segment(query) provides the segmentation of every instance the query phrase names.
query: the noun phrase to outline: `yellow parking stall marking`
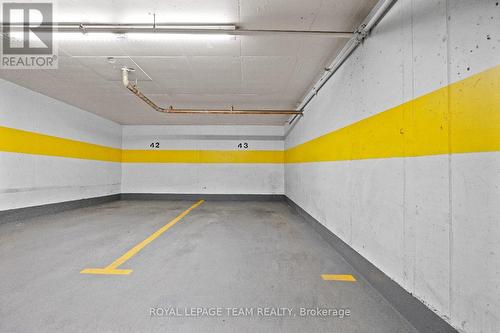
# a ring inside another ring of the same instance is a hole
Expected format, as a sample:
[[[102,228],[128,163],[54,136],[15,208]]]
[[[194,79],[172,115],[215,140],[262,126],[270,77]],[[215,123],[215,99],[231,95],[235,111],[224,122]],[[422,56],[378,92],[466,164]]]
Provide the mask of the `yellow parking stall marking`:
[[[133,271],[129,269],[117,269],[99,268],[96,268],[92,269],[85,269],[80,272],[82,274],[87,274],[106,275],[127,275],[129,274]]]
[[[321,276],[323,280],[328,281],[337,281],[352,282],[356,282],[356,280],[353,275],[345,274],[322,274]]]
[[[116,269],[140,251],[150,243],[173,226],[194,209],[200,205],[204,202],[204,200],[200,200],[161,228],[159,229],[144,240],[132,248],[123,255],[117,259],[112,263],[104,268],[90,268],[84,269],[79,273],[84,274],[114,275],[128,275],[133,271],[130,269]]]

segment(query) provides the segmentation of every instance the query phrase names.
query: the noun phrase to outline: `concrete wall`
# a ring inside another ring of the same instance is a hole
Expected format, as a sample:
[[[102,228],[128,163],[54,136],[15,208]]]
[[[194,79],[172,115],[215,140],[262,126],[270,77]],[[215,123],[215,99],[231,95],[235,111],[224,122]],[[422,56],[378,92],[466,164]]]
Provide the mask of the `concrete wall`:
[[[283,153],[283,126],[123,126],[123,150],[149,150],[153,155],[157,149],[150,147],[151,143],[159,142],[160,150],[170,150],[175,157],[187,151],[196,152],[210,151],[220,154],[208,163],[202,160],[191,160],[186,164],[186,158],[180,157],[179,161],[171,163],[148,160],[138,163],[124,163],[122,169],[123,193],[190,193],[229,194],[284,194],[284,169],[282,161],[278,163],[256,163],[246,160],[241,163],[226,163],[224,158],[228,153],[265,152]],[[239,143],[248,144],[248,148],[238,148]]]
[[[12,129],[17,129],[30,132],[18,137],[6,136],[2,130],[2,147],[6,150],[0,149],[0,210],[4,210],[79,199],[102,196],[120,193],[121,183],[121,170],[120,163],[103,161],[11,152],[5,152],[12,146],[13,150],[22,151],[29,146],[35,147],[39,144],[37,134],[43,134],[117,148],[121,148],[121,127],[117,124],[53,99],[0,79],[0,126]]]
[[[357,156],[354,158],[321,158],[329,151],[314,151],[314,142],[300,153],[305,161],[285,164],[285,194],[392,278],[463,332],[500,332],[500,158],[499,147],[500,103],[500,80],[498,68],[500,61],[500,8],[497,1],[485,0],[425,1],[399,0],[371,35],[332,78],[307,107],[304,116],[285,140],[286,160],[291,149],[328,133],[338,131],[347,142],[332,142],[346,148],[337,155]],[[407,104],[407,109],[394,124],[383,124],[384,116],[379,119],[370,117],[448,85],[469,78],[465,85],[480,85],[489,77],[484,92],[474,90],[474,95],[464,94],[460,85],[438,91],[432,98],[436,105],[429,103],[420,111],[417,103]],[[464,108],[468,98],[471,128],[480,120],[482,130],[458,133],[451,116],[454,109]],[[439,135],[450,153],[413,154],[412,147],[422,145],[432,152],[433,140]],[[426,136],[428,129],[418,123],[417,112],[435,117],[441,124],[434,136]],[[407,122],[412,128],[413,139],[404,139],[400,154],[391,154],[390,150],[398,143],[389,141],[390,135],[405,135]],[[358,133],[364,133],[369,144],[371,136],[377,140],[372,147],[379,155],[365,151]],[[470,143],[478,147],[477,151],[471,148],[455,154],[456,147]],[[372,134],[385,128],[391,134],[386,138]],[[348,126],[369,118],[369,124]],[[480,73],[491,68],[497,68],[494,72]],[[482,145],[497,147],[481,149]]]
[[[4,210],[122,193],[199,193],[222,194],[284,194],[283,137],[283,126],[122,126],[66,104],[0,79],[0,210]],[[151,143],[159,143],[159,148],[150,148]]]

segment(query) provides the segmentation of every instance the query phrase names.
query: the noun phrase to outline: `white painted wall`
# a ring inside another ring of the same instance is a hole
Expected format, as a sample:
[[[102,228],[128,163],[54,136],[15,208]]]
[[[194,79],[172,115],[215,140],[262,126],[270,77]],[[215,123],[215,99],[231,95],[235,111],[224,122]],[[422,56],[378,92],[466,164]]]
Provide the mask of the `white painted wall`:
[[[285,194],[388,275],[463,332],[500,332],[500,152],[407,158],[378,159],[354,161],[290,164],[285,166]],[[288,148],[350,124],[499,64],[500,60],[500,7],[493,0],[399,0],[371,35],[324,87],[308,106],[303,117],[287,138],[285,144]]]
[[[34,155],[4,152],[0,152],[0,210],[4,210],[108,195],[120,193],[121,183],[121,168],[119,163]],[[8,127],[117,148],[121,148],[121,126],[115,123],[56,100],[0,79],[0,126]]]
[[[171,163],[122,163],[122,193],[194,193],[223,194],[284,194],[284,168],[282,164],[209,164]],[[160,149],[169,150],[242,150],[237,147],[239,142],[247,142],[249,146],[248,150],[283,150],[283,126],[123,126],[123,148],[147,150],[152,142],[160,142]]]
[[[191,193],[242,194],[284,194],[284,168],[282,164],[192,164],[118,163],[4,152],[0,152],[0,210],[4,210],[122,193]],[[250,150],[283,150],[283,126],[123,126],[48,97],[0,79],[0,126],[13,128],[117,148],[132,149],[148,149],[151,142],[160,142],[162,149],[238,150],[238,143],[247,142]]]

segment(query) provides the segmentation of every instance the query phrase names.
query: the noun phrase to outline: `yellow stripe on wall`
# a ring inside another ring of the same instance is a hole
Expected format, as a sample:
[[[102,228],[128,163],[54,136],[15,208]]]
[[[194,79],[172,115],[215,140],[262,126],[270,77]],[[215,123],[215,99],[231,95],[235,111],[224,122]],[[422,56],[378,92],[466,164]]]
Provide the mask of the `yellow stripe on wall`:
[[[123,150],[122,162],[127,163],[284,163],[284,151],[278,151],[222,151],[208,150],[204,151],[198,150],[162,150],[156,151],[134,150]]]
[[[124,150],[103,146],[32,132],[9,128],[0,126],[0,151],[29,154],[93,160],[132,163],[284,163],[284,151],[222,151],[210,150],[205,151],[197,150],[157,150],[153,151],[143,150]]]
[[[124,150],[0,126],[0,151],[93,160],[134,163],[295,163],[434,155],[453,153],[500,151],[500,66],[475,75],[383,112],[284,151],[180,150]]]
[[[108,147],[94,144],[37,133],[4,127],[0,127],[0,151],[39,155],[52,156],[71,158],[116,162],[121,162],[121,149]]]
[[[292,163],[367,159],[378,158],[405,157],[458,153],[500,151],[500,66],[493,68],[378,114],[286,150],[285,155],[285,163]]]

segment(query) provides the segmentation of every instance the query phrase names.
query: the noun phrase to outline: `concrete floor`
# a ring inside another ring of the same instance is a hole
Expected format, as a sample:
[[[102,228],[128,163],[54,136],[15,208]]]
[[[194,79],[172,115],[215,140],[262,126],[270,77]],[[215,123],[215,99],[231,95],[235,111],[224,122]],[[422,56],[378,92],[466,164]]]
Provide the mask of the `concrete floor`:
[[[416,332],[372,287],[371,288],[329,244],[283,202],[205,202],[119,268],[133,270],[132,275],[86,275],[78,273],[85,268],[97,268],[106,266],[194,203],[184,201],[119,201],[111,203],[0,225],[0,332],[259,332]],[[225,308],[222,317],[150,317],[151,307],[176,308],[183,314],[185,308],[206,307],[253,307],[254,316],[238,317],[228,316]],[[301,308],[348,308],[351,312],[350,317],[300,317],[299,312]],[[259,307],[294,307],[292,316],[263,317],[256,314]],[[358,282],[323,281],[320,275],[325,273],[354,274]]]

